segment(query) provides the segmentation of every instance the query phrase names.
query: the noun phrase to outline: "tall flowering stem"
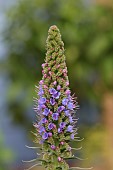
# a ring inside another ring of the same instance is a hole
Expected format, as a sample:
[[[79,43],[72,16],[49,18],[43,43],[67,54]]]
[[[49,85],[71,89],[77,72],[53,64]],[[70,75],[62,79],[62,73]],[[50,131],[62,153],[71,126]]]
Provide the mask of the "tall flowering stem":
[[[77,106],[75,99],[71,94],[69,87],[69,82],[67,74],[67,70],[64,52],[64,44],[61,39],[61,35],[59,29],[55,26],[51,26],[48,32],[48,37],[46,43],[46,49],[47,51],[46,56],[45,63],[42,64],[42,72],[43,76],[37,88],[37,96],[35,110],[36,111],[38,120],[34,125],[36,129],[36,143],[40,144],[40,148],[42,152],[42,155],[40,159],[42,165],[48,170],[68,170],[70,166],[66,163],[66,159],[73,158],[72,149],[69,145],[69,142],[75,140],[75,136],[77,133],[75,113]]]

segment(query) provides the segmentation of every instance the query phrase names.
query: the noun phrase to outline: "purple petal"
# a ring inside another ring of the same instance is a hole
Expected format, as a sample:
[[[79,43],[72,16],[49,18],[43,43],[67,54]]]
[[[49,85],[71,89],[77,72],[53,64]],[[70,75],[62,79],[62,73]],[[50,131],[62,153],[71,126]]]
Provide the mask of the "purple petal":
[[[46,103],[46,99],[47,98],[43,97],[39,99],[39,104],[43,104]]]
[[[69,122],[72,123],[73,123],[73,120],[71,116],[69,116]]]
[[[61,93],[59,92],[56,93],[51,96],[56,99],[58,99],[59,98]]]
[[[70,137],[71,137],[72,140],[74,140],[74,134],[72,133]]]
[[[49,112],[50,114],[50,109],[46,108],[45,108],[43,113],[42,114],[46,116],[48,116]]]
[[[65,108],[64,106],[59,106],[57,110],[59,113],[63,111]]]
[[[42,123],[46,123],[47,121],[46,117],[45,119],[44,117],[41,121]]]
[[[41,134],[46,131],[45,130],[45,129],[42,125],[39,129],[39,133]]]
[[[56,101],[55,103],[55,99],[51,98],[50,99],[50,103],[52,106],[55,105]]]
[[[42,137],[45,141],[48,137],[48,133],[46,131],[42,136]]]
[[[62,100],[62,103],[65,107],[68,103],[68,100],[69,99],[65,98]]]
[[[74,106],[72,102],[69,102],[67,106],[69,108],[67,109],[73,110]]]
[[[66,122],[61,122],[60,125],[61,130],[62,129],[66,126]]]
[[[56,94],[57,92],[54,88],[50,88],[49,90],[50,94]]]
[[[66,116],[70,116],[70,111],[68,110],[66,110],[64,111]]]
[[[59,114],[57,113],[53,113],[52,117],[54,121],[55,120],[59,120],[58,119]]]
[[[54,125],[53,123],[49,123],[48,128],[49,130],[53,129]]]
[[[73,132],[73,126],[69,125],[67,128],[68,133],[69,132]]]
[[[60,128],[58,128],[58,133],[61,133],[62,131],[62,129]]]
[[[45,93],[44,92],[41,85],[40,84],[39,89],[38,95],[41,96]]]

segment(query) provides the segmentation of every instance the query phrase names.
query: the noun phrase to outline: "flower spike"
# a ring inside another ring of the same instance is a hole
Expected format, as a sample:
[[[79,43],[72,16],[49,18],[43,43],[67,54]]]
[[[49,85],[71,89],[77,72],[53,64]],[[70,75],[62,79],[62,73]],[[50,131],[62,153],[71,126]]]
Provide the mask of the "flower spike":
[[[42,64],[42,75],[43,73],[42,79],[36,87],[37,97],[34,111],[35,110],[39,119],[34,125],[36,129],[37,136],[36,137],[36,141],[40,146],[42,152],[41,163],[45,168],[47,170],[69,170],[69,166],[64,158],[73,158],[72,150],[77,148],[71,148],[68,143],[75,140],[76,130],[77,132],[76,124],[77,120],[75,116],[75,112],[77,109],[76,97],[72,96],[69,86],[69,81],[67,73],[66,61],[64,51],[64,44],[61,38],[60,30],[54,25],[50,27],[48,33],[48,37],[46,43],[46,49],[47,51],[46,56],[45,63]]]

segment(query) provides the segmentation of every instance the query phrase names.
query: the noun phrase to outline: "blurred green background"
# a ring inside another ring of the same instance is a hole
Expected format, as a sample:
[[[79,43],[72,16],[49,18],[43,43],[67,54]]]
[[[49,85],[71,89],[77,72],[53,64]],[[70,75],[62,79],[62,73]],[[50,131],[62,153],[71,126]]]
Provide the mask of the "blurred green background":
[[[87,160],[70,162],[71,165],[76,165],[82,167],[94,167],[94,170],[113,170],[113,1],[101,0],[61,0],[17,0],[15,1],[11,0],[6,2],[1,0],[0,7],[0,59],[0,119],[0,170],[23,170],[26,166],[20,161],[23,159],[31,159],[36,156],[34,152],[25,148],[25,144],[29,144],[33,145],[30,133],[32,126],[32,122],[35,121],[35,115],[33,111],[33,96],[35,96],[34,86],[38,84],[38,82],[41,78],[41,65],[44,61],[46,51],[45,50],[45,44],[49,27],[54,24],[58,26],[62,35],[62,38],[65,44],[65,52],[71,91],[76,94],[80,109],[77,113],[79,130],[79,136],[84,137],[84,141],[71,144],[76,147],[82,145],[83,149],[75,154],[83,158],[88,158]]]

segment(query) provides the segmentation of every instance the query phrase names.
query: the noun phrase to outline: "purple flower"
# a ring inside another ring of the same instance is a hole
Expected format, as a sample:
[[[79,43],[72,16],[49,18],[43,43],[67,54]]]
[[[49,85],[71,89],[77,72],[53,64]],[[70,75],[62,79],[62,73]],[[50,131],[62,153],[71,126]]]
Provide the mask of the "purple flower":
[[[72,133],[70,137],[71,137],[72,140],[74,140],[74,134]]]
[[[46,99],[47,98],[43,97],[39,99],[39,104],[43,104],[46,103]]]
[[[61,133],[62,131],[62,129],[60,128],[58,128],[58,133]]]
[[[69,108],[67,109],[73,110],[74,106],[72,102],[69,102],[67,106]]]
[[[64,111],[66,116],[70,116],[70,111],[68,110],[66,110]]]
[[[41,135],[44,131],[45,133],[45,128],[42,126],[40,126],[39,131],[39,132]]]
[[[46,107],[44,104],[39,104],[38,107],[38,111],[39,111]]]
[[[59,120],[58,119],[59,114],[57,113],[53,113],[52,117],[54,121],[55,120]]]
[[[45,108],[43,113],[42,114],[46,116],[48,116],[48,115],[50,111],[50,109],[46,108]]]
[[[48,133],[46,131],[42,136],[42,137],[45,141],[48,137]]]
[[[51,149],[55,150],[56,148],[56,146],[55,145],[51,145]]]
[[[64,106],[59,106],[57,110],[59,113],[63,111],[65,108]]]
[[[47,121],[47,119],[46,118],[42,118],[41,123],[46,123]]]
[[[65,98],[62,100],[62,103],[65,107],[68,103],[68,100],[69,99]]]
[[[73,121],[72,116],[69,116],[69,122],[72,123],[73,123]]]
[[[52,93],[52,95],[57,93],[57,92],[54,88],[50,88],[49,91],[51,95]]]
[[[63,129],[65,127],[66,123],[67,122],[61,122],[60,124],[60,128]]]
[[[40,85],[38,95],[41,96],[45,93],[44,92],[41,86]]]
[[[50,103],[52,106],[56,104],[54,103],[56,103],[54,98],[50,98]]]
[[[54,125],[53,123],[49,123],[48,128],[49,130],[53,129]]]
[[[61,93],[59,92],[56,93],[51,96],[56,99],[58,99],[59,98]]]
[[[60,90],[61,88],[61,86],[59,84],[57,87],[57,90]]]
[[[73,132],[73,126],[69,125],[67,128],[68,133],[69,132]]]

